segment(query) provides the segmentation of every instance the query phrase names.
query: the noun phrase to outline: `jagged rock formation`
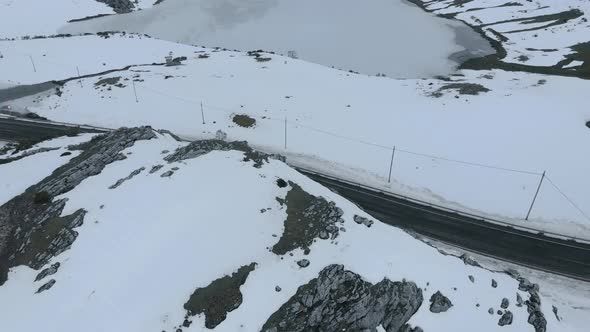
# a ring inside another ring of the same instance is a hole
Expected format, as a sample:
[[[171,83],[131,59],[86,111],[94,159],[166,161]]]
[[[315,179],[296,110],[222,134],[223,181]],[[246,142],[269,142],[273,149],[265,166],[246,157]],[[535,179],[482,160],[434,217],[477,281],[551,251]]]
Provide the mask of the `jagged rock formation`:
[[[398,332],[403,326],[406,332],[410,327],[405,325],[422,304],[423,298],[421,289],[411,282],[393,282],[386,279],[374,285],[365,281],[358,275],[353,272],[345,270],[342,265],[330,265],[323,269],[317,278],[300,287],[294,296],[269,318],[261,330],[267,332],[288,331],[292,332],[315,331],[361,331],[368,330],[373,331],[379,326],[383,326],[386,331]]]
[[[511,325],[513,320],[513,314],[509,311],[505,311],[499,320],[498,323],[499,326]]]
[[[539,294],[539,286],[530,282],[526,279],[522,277],[518,278],[519,282],[519,290],[528,292],[530,296],[528,300],[525,301],[525,305],[527,306],[527,311],[529,314],[528,323],[534,326],[536,332],[546,332],[547,328],[547,322],[541,309],[541,300]]]
[[[222,151],[236,150],[244,152],[245,156],[244,161],[254,161],[254,167],[260,168],[264,162],[268,162],[269,159],[275,159],[285,161],[283,156],[272,154],[268,154],[253,150],[245,141],[227,142],[220,140],[202,140],[196,141],[178,149],[173,153],[163,158],[170,163],[188,159],[196,158],[215,150]]]
[[[119,179],[116,183],[110,186],[109,189],[115,189],[121,185],[125,182],[129,180],[135,176],[139,174],[144,170],[145,170],[145,167],[142,167],[138,169],[131,172],[127,177]]]
[[[98,2],[103,3],[107,5],[113,9],[117,14],[128,13],[132,11],[135,6],[130,0],[95,0]]]
[[[51,258],[68,249],[77,237],[77,233],[74,229],[82,224],[85,213],[81,208],[70,215],[60,217],[66,203],[66,199],[52,201],[52,198],[67,192],[71,190],[88,177],[99,174],[108,164],[126,157],[120,152],[133,145],[135,141],[151,139],[156,137],[152,129],[147,127],[127,129],[123,128],[105,135],[97,136],[90,141],[76,146],[68,147],[72,150],[83,150],[81,154],[57,169],[49,176],[0,207],[0,287],[7,279],[7,272],[12,266],[25,265],[38,270],[48,263]],[[39,192],[48,199],[39,200]]]
[[[431,304],[430,307],[430,311],[434,313],[439,313],[448,311],[453,305],[451,301],[439,291],[438,291],[432,295],[430,299]]]

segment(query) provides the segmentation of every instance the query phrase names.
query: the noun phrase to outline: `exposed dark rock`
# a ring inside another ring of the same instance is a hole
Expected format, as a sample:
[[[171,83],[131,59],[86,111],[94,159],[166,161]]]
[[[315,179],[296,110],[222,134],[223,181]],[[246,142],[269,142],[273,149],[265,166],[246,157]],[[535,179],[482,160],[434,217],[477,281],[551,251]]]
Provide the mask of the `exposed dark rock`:
[[[473,276],[471,275],[468,276],[468,277],[471,282],[474,283],[475,280]]]
[[[256,267],[256,263],[252,263],[241,267],[230,276],[225,276],[212,282],[206,287],[196,289],[189,299],[184,305],[184,309],[187,310],[187,316],[194,316],[198,314],[205,314],[205,326],[210,329],[214,328],[226,319],[227,313],[236,309],[242,304],[242,295],[239,288],[245,283],[248,276]]]
[[[7,280],[7,272],[12,267],[24,265],[37,270],[43,267],[55,256],[68,249],[75,240],[77,233],[74,229],[82,224],[86,212],[80,209],[69,215],[61,217],[66,200],[62,199],[40,204],[35,204],[35,197],[37,193],[46,192],[50,198],[63,194],[71,190],[88,177],[99,174],[105,166],[124,157],[121,153],[124,149],[133,145],[135,141],[154,138],[155,136],[152,130],[146,127],[129,129],[123,128],[104,135],[97,136],[87,143],[69,147],[70,150],[83,150],[79,155],[73,158],[66,164],[58,168],[49,176],[29,188],[22,194],[12,199],[0,207],[0,286]]]
[[[235,150],[244,152],[245,157],[243,161],[254,161],[254,167],[259,168],[270,159],[277,159],[285,162],[285,158],[279,155],[267,154],[260,152],[254,150],[248,146],[247,142],[227,142],[219,140],[203,140],[199,141],[195,141],[185,146],[178,149],[173,153],[163,158],[170,163],[188,159],[196,158],[215,150],[224,151]]]
[[[497,283],[493,278],[491,284],[493,288],[497,288],[498,284]]]
[[[408,324],[404,324],[398,331],[399,332],[424,332],[422,328],[418,326],[414,327]]]
[[[117,14],[128,13],[132,11],[135,7],[131,0],[95,0],[98,2],[103,3],[107,5],[113,9]]]
[[[309,194],[296,184],[289,181],[291,187],[284,200],[277,198],[280,203],[287,206],[287,217],[284,224],[284,231],[279,240],[272,248],[272,252],[278,255],[283,255],[292,250],[300,248],[309,252],[309,247],[315,239],[320,237],[320,233],[325,237],[324,233],[328,232],[333,239],[337,237],[339,233],[339,229],[335,224],[340,221],[343,214],[342,210],[336,206],[334,202],[328,202],[322,197],[317,197]]]
[[[39,288],[35,293],[40,293],[45,291],[48,290],[53,287],[56,282],[54,279],[52,279],[50,280]]]
[[[497,312],[498,315],[502,315],[503,314],[502,310],[498,309]]]
[[[153,166],[149,172],[149,174],[152,174],[156,172],[165,166],[163,165],[156,165],[154,166]]]
[[[57,263],[53,264],[49,267],[43,270],[36,276],[35,281],[36,282],[43,279],[48,276],[55,274],[58,270],[60,266],[60,264],[59,262],[55,262]]]
[[[287,185],[288,185],[286,181],[280,178],[276,181],[278,187],[283,188],[287,187]]]
[[[561,321],[561,317],[558,315],[558,311],[557,307],[553,306],[552,307],[552,312],[553,312],[555,316],[558,321]]]
[[[538,290],[534,289],[529,290],[530,298],[524,302],[527,307],[527,311],[529,314],[528,323],[534,326],[536,332],[546,332],[546,328],[547,322],[541,309],[541,302],[540,298],[538,294]]]
[[[171,171],[167,171],[161,174],[160,177],[164,178],[167,177],[171,177],[174,173],[174,171],[170,170]]]
[[[297,261],[297,263],[301,268],[305,268],[309,266],[310,265],[310,261],[306,259],[302,259],[302,260]]]
[[[299,287],[295,295],[273,313],[264,325],[261,331],[287,331],[292,332],[315,331],[374,331],[380,324],[388,331],[399,331],[419,308],[423,300],[421,290],[413,282],[395,282],[385,279],[374,285],[365,281],[358,275],[350,271],[346,271],[342,265],[330,265],[322,270],[317,278],[313,279],[307,284]]]
[[[490,307],[488,310],[488,313],[491,315],[495,314],[494,313],[494,309]]]
[[[507,298],[503,298],[501,302],[501,308],[503,309],[507,309],[509,305],[509,300]]]
[[[586,127],[589,128],[590,128],[590,121],[587,121],[586,123]]]
[[[481,93],[485,93],[491,90],[480,84],[472,83],[450,83],[444,85],[437,90],[429,94],[434,97],[442,97],[444,90],[454,90],[458,93],[462,95],[478,95]]]
[[[353,220],[358,224],[363,224],[368,227],[372,227],[370,226],[374,223],[373,220],[368,219],[368,218],[356,215],[354,215]]]
[[[522,306],[524,302],[520,294],[518,292],[516,295],[516,306],[518,307],[522,307]]]
[[[34,194],[33,200],[35,204],[46,204],[50,202],[52,198],[51,197],[47,191],[42,191]]]
[[[102,87],[104,87],[112,85],[120,87],[122,87],[118,85],[121,78],[122,77],[109,77],[107,78],[100,79],[94,84],[95,86],[95,88]]]
[[[60,157],[67,156],[71,155],[72,153],[68,151],[65,152],[60,155]]]
[[[110,186],[109,189],[115,189],[117,188],[125,182],[129,180],[135,176],[139,174],[144,170],[145,170],[145,167],[142,167],[138,169],[131,172],[127,177],[119,179],[116,183]]]
[[[282,288],[281,287],[277,285],[275,288],[276,293],[277,292],[281,292]]]
[[[518,285],[519,290],[527,292],[533,291],[537,292],[539,291],[539,287],[538,284],[531,283],[530,281],[525,278],[518,278],[519,282],[519,287]]]
[[[498,323],[499,326],[511,325],[513,320],[513,314],[509,311],[505,311],[499,320]]]
[[[448,311],[453,305],[451,301],[439,291],[438,291],[432,295],[430,299],[431,304],[430,307],[430,311],[434,313],[439,313]]]
[[[233,116],[232,121],[240,127],[249,128],[253,127],[256,123],[255,119],[247,115],[243,114],[238,114]]]

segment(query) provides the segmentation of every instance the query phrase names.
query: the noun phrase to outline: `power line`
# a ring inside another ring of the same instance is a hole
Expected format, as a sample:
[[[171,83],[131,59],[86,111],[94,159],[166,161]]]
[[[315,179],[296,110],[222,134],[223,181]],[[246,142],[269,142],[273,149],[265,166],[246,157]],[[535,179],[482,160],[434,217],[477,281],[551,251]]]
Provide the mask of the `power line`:
[[[590,221],[590,217],[576,204],[550,179],[548,175],[545,176],[545,177],[548,181],[564,198],[577,210],[589,221]]]

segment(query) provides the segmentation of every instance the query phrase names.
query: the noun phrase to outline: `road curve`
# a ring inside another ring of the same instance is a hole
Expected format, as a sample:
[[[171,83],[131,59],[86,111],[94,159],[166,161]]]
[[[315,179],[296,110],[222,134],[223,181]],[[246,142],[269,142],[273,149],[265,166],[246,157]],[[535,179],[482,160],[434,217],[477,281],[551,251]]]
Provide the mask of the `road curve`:
[[[410,230],[422,235],[466,250],[540,270],[590,282],[590,243],[557,238],[500,224],[487,222],[480,218],[431,206],[412,200],[366,187],[301,168],[297,168],[300,172],[353,202],[380,221],[401,228]],[[20,139],[49,138],[62,136],[72,132],[73,127],[83,132],[106,132],[103,128],[80,127],[48,122],[32,121],[10,118],[0,118],[0,140],[16,141]]]

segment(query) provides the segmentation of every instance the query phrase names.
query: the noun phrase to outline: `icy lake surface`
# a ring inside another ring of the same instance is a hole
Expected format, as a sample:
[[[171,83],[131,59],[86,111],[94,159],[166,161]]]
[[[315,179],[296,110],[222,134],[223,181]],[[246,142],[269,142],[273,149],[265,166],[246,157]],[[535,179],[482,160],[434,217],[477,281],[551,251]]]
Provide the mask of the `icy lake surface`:
[[[70,24],[60,31],[67,33],[108,31],[121,31],[145,33],[157,38],[189,44],[247,50],[262,49],[287,55],[289,51],[295,51],[299,58],[309,61],[346,70],[352,70],[372,75],[379,73],[398,78],[418,78],[453,73],[458,61],[474,54],[488,54],[493,51],[487,41],[461,23],[437,17],[422,10],[416,6],[400,0],[167,0],[153,8],[123,15],[116,15]]]

